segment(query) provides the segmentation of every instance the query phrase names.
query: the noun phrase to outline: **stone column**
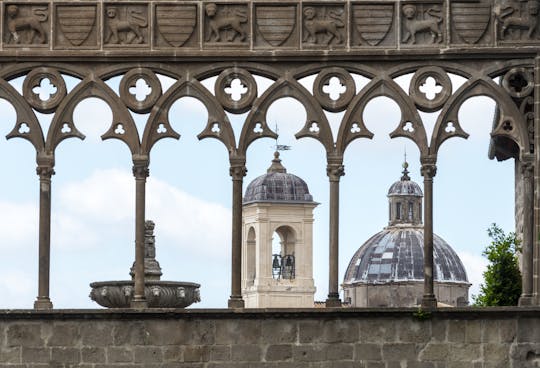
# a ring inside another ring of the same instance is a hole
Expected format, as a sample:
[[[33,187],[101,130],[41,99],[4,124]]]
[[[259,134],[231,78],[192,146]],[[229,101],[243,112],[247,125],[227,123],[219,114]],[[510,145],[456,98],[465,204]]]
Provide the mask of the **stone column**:
[[[532,305],[533,303],[533,280],[532,276],[533,266],[533,229],[534,225],[533,212],[533,195],[534,187],[533,166],[532,162],[522,162],[521,169],[523,192],[523,200],[521,204],[523,213],[522,266],[522,294],[519,300],[519,306]]]
[[[148,305],[145,296],[145,267],[144,263],[145,253],[145,192],[146,180],[149,175],[149,163],[147,159],[141,160],[134,159],[133,172],[136,183],[136,198],[135,231],[135,265],[134,288],[134,295],[131,304],[131,308],[146,308]]]
[[[34,309],[52,309],[53,305],[50,299],[49,293],[50,283],[50,239],[51,217],[51,177],[55,174],[54,169],[54,159],[49,157],[45,159],[38,158],[38,165],[36,171],[39,176],[40,186],[39,230],[39,266],[38,295],[34,303]]]
[[[539,252],[540,248],[540,54],[535,58],[534,77],[534,90],[533,94],[534,98],[534,152],[535,156],[534,169],[534,227],[533,238],[534,242],[533,253],[533,290],[534,304],[540,305],[540,256]]]
[[[339,297],[339,268],[338,264],[339,258],[339,183],[341,176],[345,175],[342,157],[328,159],[327,170],[327,174],[329,178],[330,186],[330,196],[329,205],[330,209],[329,230],[329,290],[328,297],[326,301],[326,307],[341,307],[341,301]]]
[[[242,247],[242,195],[243,179],[247,172],[245,164],[245,158],[230,158],[230,174],[233,183],[232,204],[232,235],[231,258],[231,294],[228,303],[228,308],[244,308],[244,302],[241,293],[241,269]]]
[[[436,174],[436,170],[435,159],[422,159],[421,173],[424,178],[424,293],[422,301],[422,308],[436,308],[437,304],[437,301],[434,294],[434,275],[433,271],[434,267],[433,254],[433,178]]]

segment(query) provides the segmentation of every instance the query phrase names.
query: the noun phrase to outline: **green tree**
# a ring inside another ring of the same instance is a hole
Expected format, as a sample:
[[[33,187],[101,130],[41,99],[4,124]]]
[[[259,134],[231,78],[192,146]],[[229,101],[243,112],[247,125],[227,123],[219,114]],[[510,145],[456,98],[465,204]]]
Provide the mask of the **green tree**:
[[[487,231],[489,236],[492,240],[483,252],[483,255],[488,259],[489,263],[487,269],[483,274],[484,282],[480,287],[480,294],[477,296],[473,296],[475,306],[508,306],[517,305],[521,292],[521,273],[519,269],[518,258],[517,253],[520,251],[519,240],[514,232],[505,234],[503,230],[494,223]]]

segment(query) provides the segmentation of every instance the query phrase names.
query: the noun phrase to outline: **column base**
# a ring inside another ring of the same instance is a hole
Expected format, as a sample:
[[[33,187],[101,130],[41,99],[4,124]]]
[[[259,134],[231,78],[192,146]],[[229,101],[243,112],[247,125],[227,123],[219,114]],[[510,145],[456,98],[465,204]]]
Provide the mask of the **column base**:
[[[534,301],[535,303],[534,297],[531,295],[522,295],[519,299],[518,306],[531,306],[535,304]]]
[[[231,296],[229,300],[228,301],[228,308],[233,309],[241,309],[245,308],[245,304],[243,299],[241,298],[243,297]]]
[[[53,309],[53,305],[49,298],[50,297],[37,297],[36,301],[34,303],[34,309],[39,310],[46,310]]]
[[[437,308],[437,301],[434,295],[424,295],[422,300],[421,307],[424,308]]]
[[[144,298],[135,298],[131,300],[130,307],[136,309],[143,309],[148,308],[148,304],[146,299]]]
[[[325,302],[325,307],[328,308],[333,308],[342,307],[342,302],[339,297],[340,296],[330,296],[329,294],[329,296]]]

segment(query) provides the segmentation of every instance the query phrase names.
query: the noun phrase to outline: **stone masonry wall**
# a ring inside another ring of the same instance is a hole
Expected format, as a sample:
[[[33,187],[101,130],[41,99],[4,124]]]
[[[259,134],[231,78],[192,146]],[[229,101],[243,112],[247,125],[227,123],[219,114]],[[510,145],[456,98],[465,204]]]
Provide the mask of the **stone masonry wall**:
[[[222,368],[467,368],[540,368],[540,309],[440,309],[432,313],[419,313],[414,309],[382,310],[349,309],[337,310],[237,311],[223,310],[151,311],[147,312],[102,310],[92,311],[62,310],[46,312],[22,311],[0,311],[0,367],[74,367],[97,368],[105,367]]]

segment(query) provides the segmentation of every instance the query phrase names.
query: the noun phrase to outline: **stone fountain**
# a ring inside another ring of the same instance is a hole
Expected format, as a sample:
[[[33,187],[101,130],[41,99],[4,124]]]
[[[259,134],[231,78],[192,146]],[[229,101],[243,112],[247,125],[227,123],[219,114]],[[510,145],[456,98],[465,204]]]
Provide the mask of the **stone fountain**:
[[[156,258],[154,229],[155,225],[153,221],[149,220],[145,222],[145,256],[144,260],[145,270],[145,295],[149,308],[185,308],[192,304],[200,301],[200,297],[199,284],[188,282],[165,281],[160,280],[162,275],[161,268]],[[134,270],[135,264],[133,264],[130,274],[133,280],[92,282],[90,285],[91,289],[90,298],[97,303],[102,306],[110,308],[129,308],[134,292]]]

